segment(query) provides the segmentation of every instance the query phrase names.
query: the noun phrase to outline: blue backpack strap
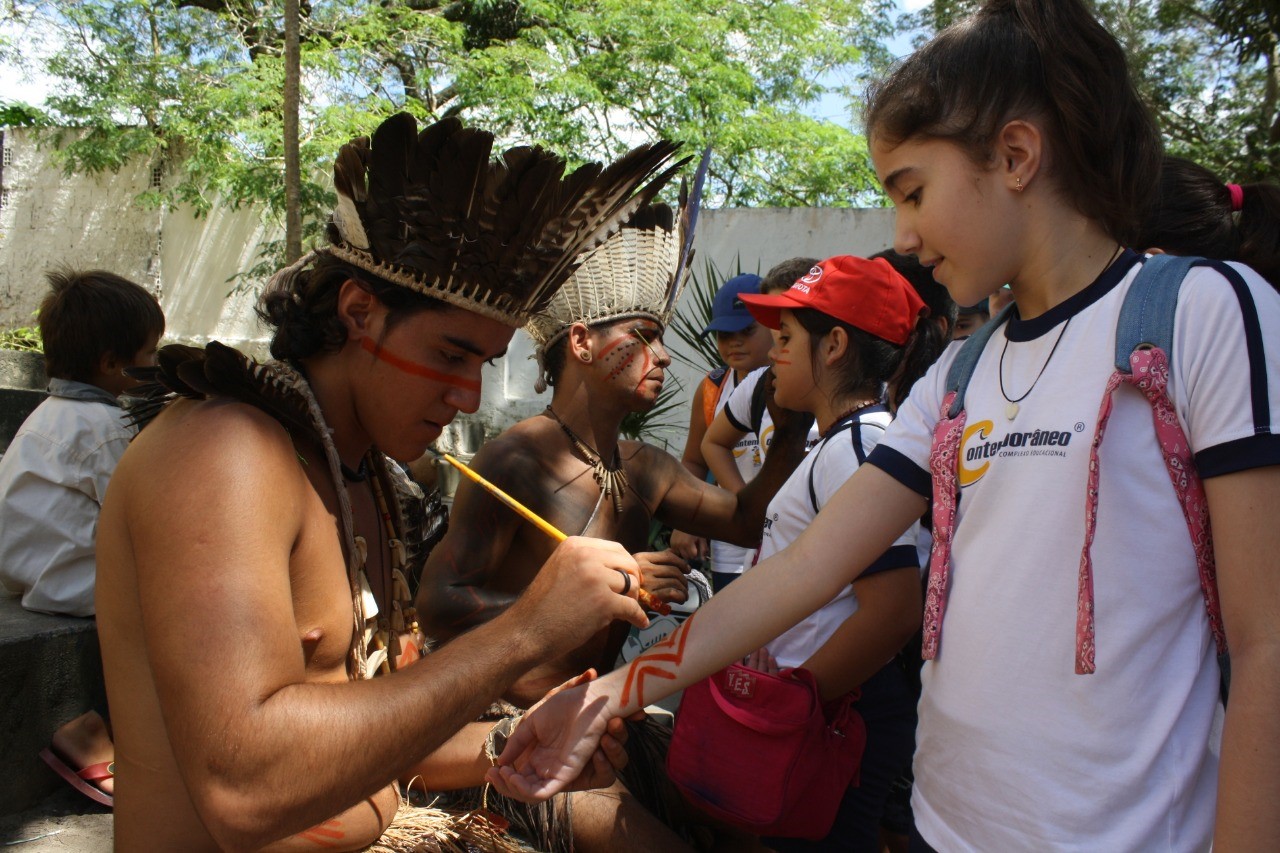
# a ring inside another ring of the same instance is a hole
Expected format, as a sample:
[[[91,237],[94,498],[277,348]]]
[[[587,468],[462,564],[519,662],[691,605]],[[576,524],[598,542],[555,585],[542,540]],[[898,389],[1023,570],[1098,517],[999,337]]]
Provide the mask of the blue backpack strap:
[[[1177,304],[1181,284],[1187,273],[1192,267],[1205,262],[1200,258],[1160,254],[1146,259],[1130,287],[1123,302],[1117,325],[1114,366],[1117,370],[1126,374],[1131,373],[1130,356],[1139,347],[1149,346],[1158,348],[1171,357]]]
[[[948,413],[948,418],[956,418],[963,409],[966,390],[978,362],[987,343],[998,327],[1007,320],[1014,306],[1010,303],[996,317],[986,323],[965,340],[947,375],[946,392],[956,391],[956,395]]]

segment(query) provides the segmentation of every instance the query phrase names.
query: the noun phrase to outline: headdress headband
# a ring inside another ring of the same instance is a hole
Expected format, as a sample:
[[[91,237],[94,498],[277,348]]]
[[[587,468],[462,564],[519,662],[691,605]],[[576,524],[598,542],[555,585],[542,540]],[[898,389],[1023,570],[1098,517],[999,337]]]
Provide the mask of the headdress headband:
[[[340,149],[333,170],[338,201],[327,231],[330,244],[273,277],[271,287],[289,289],[297,274],[319,255],[328,254],[378,277],[514,327],[524,325],[529,314],[546,305],[585,253],[596,247],[653,197],[677,167],[656,175],[670,161],[678,146],[664,141],[637,147],[606,168],[590,163],[565,176],[565,161],[542,147],[514,147],[491,159],[493,134],[464,126],[454,117],[418,130],[414,117],[401,112],[384,121],[370,137],[357,138]]]

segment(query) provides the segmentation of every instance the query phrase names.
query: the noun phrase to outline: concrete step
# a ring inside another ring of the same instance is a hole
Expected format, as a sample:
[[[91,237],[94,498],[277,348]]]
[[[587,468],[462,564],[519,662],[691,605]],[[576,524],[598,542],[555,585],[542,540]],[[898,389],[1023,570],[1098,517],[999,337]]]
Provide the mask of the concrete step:
[[[101,674],[100,653],[94,619],[47,615],[24,611],[17,598],[1,598],[0,603],[0,814],[19,812],[40,801],[66,783],[39,758],[39,751],[48,746],[55,729],[86,712],[105,695]]]

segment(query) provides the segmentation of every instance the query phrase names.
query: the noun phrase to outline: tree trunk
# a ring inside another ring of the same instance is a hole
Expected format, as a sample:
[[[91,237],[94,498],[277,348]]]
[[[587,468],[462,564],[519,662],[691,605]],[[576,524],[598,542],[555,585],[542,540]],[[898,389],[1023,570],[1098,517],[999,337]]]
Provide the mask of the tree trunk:
[[[283,139],[285,170],[286,262],[291,264],[302,255],[301,187],[299,139],[300,63],[300,39],[299,0],[285,0],[284,6],[285,54],[285,73],[283,115]]]

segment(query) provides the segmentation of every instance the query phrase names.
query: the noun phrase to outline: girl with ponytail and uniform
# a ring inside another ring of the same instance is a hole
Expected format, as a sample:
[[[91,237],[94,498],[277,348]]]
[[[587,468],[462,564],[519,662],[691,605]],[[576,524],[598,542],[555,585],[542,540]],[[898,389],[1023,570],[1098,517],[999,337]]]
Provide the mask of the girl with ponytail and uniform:
[[[1144,217],[1136,244],[1154,251],[1178,255],[1192,255],[1247,264],[1280,291],[1280,185],[1264,182],[1243,184],[1225,183],[1209,169],[1186,159],[1165,155],[1155,196]]]
[[[1138,253],[1139,225],[1162,165],[1159,137],[1128,75],[1123,51],[1080,0],[990,0],[909,57],[871,92],[866,123],[874,169],[897,211],[895,249],[919,257],[960,304],[974,304],[1008,282],[1016,302],[983,338],[951,346],[915,386],[879,444],[800,536],[700,609],[671,640],[609,676],[553,698],[523,721],[489,778],[499,788],[541,795],[564,786],[590,757],[605,725],[754,651],[832,599],[890,547],[932,502],[934,541],[924,619],[924,652],[913,800],[917,850],[1231,851],[1280,850],[1280,630],[1280,528],[1274,517],[1280,491],[1280,298],[1263,276],[1243,265],[1197,261],[1175,290],[1152,294],[1155,304],[1177,292],[1168,341],[1116,351],[1123,306],[1146,264],[1160,270],[1165,260]],[[1217,651],[1231,650],[1231,691],[1223,712]],[[970,369],[964,396],[947,380]]]

